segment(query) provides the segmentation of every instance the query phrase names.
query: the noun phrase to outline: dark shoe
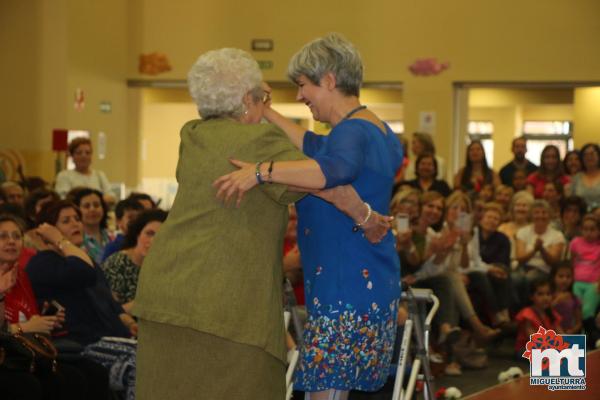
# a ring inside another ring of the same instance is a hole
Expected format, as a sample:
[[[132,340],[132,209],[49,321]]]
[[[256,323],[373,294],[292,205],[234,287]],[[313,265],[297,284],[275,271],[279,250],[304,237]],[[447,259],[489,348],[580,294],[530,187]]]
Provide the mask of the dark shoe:
[[[455,344],[460,338],[461,333],[461,329],[460,328],[455,326],[450,329],[447,333],[441,333],[438,339],[438,344],[441,346],[449,347]]]

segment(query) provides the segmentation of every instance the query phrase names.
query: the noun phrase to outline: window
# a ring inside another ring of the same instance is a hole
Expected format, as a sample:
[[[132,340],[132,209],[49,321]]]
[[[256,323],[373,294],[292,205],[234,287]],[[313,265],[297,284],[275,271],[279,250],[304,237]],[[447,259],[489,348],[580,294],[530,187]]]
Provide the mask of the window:
[[[524,121],[523,126],[523,135],[527,140],[527,157],[536,164],[540,162],[542,149],[548,145],[553,145],[557,146],[560,152],[561,158],[564,158],[566,152],[573,149],[572,130],[572,121]]]
[[[468,128],[469,140],[472,141],[479,140],[482,144],[484,149],[487,162],[489,167],[492,168],[494,159],[494,143],[492,138],[494,129],[494,124],[490,121],[469,121]]]
[[[403,134],[404,132],[404,122],[401,120],[386,120],[388,121],[384,121],[389,125],[391,130],[396,134]]]

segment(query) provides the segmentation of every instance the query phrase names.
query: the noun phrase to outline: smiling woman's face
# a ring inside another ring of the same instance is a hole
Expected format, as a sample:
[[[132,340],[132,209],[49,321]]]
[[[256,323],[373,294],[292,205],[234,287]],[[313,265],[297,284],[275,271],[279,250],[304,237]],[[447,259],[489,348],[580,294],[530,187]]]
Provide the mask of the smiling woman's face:
[[[314,119],[321,122],[327,122],[329,121],[327,109],[328,107],[328,102],[323,101],[327,91],[324,87],[315,84],[309,79],[305,75],[301,75],[297,80],[298,89],[297,93],[296,100],[302,102],[309,107]]]
[[[19,258],[23,244],[23,237],[21,229],[12,221],[5,221],[0,223],[0,263],[14,264]]]

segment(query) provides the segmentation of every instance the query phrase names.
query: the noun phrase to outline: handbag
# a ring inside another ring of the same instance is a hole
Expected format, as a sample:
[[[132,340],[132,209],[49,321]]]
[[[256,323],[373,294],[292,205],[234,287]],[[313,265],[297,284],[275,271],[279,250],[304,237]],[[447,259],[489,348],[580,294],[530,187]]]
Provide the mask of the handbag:
[[[0,364],[0,368],[5,368],[11,370],[35,372],[41,370],[56,372],[57,366],[57,350],[46,334],[33,332],[34,333],[0,334],[0,347],[2,355]]]

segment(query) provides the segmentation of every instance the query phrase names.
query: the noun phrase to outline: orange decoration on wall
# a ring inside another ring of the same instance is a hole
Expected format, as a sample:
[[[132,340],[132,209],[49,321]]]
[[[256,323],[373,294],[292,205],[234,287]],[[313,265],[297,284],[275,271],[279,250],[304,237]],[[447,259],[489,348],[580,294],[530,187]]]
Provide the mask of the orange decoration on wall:
[[[172,68],[166,55],[162,53],[154,52],[147,54],[141,54],[139,58],[139,65],[138,69],[141,74],[154,75],[170,71]]]
[[[437,75],[448,69],[450,66],[450,62],[438,62],[436,58],[421,58],[412,63],[408,68],[413,75],[420,76],[430,76]]]

